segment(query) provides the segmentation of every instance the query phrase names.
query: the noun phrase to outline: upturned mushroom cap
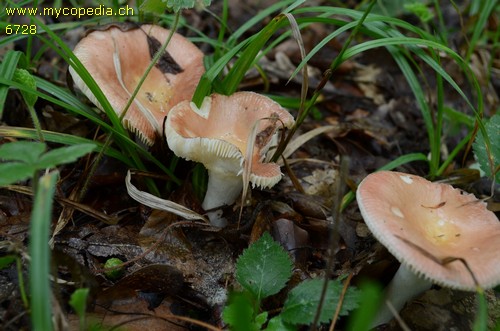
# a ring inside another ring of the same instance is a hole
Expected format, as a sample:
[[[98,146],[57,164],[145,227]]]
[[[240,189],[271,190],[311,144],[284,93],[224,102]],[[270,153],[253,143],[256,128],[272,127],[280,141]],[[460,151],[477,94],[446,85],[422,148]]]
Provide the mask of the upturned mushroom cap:
[[[481,287],[490,288],[500,284],[500,259],[498,255],[500,248],[500,223],[494,213],[486,209],[486,204],[469,194],[445,184],[433,183],[419,176],[396,172],[381,171],[369,175],[360,184],[357,191],[357,199],[363,218],[375,237],[404,265],[421,277],[437,284],[451,288],[474,291],[476,286],[470,273],[464,264],[458,260],[442,265],[436,262],[432,257],[440,260],[452,257],[461,258],[466,261]]]
[[[238,92],[230,96],[215,94],[205,98],[200,108],[187,101],[182,102],[170,110],[165,126],[165,133],[169,147],[176,155],[191,160],[203,163],[208,170],[235,175],[242,175],[242,168],[247,148],[247,141],[252,131],[253,126],[257,122],[258,128],[253,152],[250,181],[254,185],[262,188],[271,187],[279,181],[282,175],[279,166],[274,163],[264,163],[263,159],[268,149],[276,130],[284,126],[290,128],[294,122],[293,117],[277,103],[267,97],[251,92]]]
[[[86,68],[99,86],[117,114],[121,114],[124,108],[155,53],[168,38],[169,30],[153,25],[131,26],[117,25],[109,25],[102,29],[93,31],[81,40],[74,49],[74,53]],[[203,54],[194,44],[175,32],[164,54],[148,75],[142,86],[135,100],[131,105],[123,120],[124,125],[140,137],[146,144],[150,145],[154,143],[156,135],[161,135],[164,118],[170,109],[182,100],[191,100],[199,80],[204,71],[203,60]],[[97,107],[102,108],[93,94],[71,66],[70,71],[75,84]]]

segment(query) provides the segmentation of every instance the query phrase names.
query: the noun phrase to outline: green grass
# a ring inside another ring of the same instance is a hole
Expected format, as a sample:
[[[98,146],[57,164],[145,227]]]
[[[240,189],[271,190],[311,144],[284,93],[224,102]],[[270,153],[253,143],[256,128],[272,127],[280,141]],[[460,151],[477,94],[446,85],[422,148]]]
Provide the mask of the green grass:
[[[245,73],[270,48],[264,48],[275,32],[289,24],[282,14],[278,15],[259,33],[241,41],[237,41],[249,29],[260,22],[267,16],[280,10],[284,13],[290,13],[295,16],[301,28],[318,22],[339,27],[313,49],[305,58],[302,64],[297,68],[296,73],[318,51],[330,40],[344,33],[350,33],[360,22],[363,12],[341,8],[329,7],[303,7],[293,10],[301,2],[284,1],[267,8],[233,32],[227,40],[222,40],[222,31],[217,41],[210,40],[210,44],[216,45],[213,55],[208,56],[207,62],[210,66],[200,84],[194,98],[195,103],[200,103],[204,96],[213,91],[229,95],[236,90]],[[468,75],[470,70],[462,58],[439,40],[420,28],[395,18],[370,14],[364,21],[360,32],[374,39],[347,48],[335,61],[339,64],[358,54],[373,48],[384,47],[388,48],[406,76],[421,109],[427,128],[430,145],[431,158],[430,163],[430,176],[436,176],[443,172],[444,167],[440,166],[440,146],[442,126],[443,102],[438,102],[437,116],[433,116],[425,97],[424,90],[412,66],[414,60],[408,57],[414,53],[435,70],[438,83],[438,91],[442,90],[442,79],[454,87],[480,118],[482,111],[482,96],[473,76],[469,75],[478,100],[476,106],[469,100],[454,81],[441,67],[438,60],[421,49],[424,45],[434,52],[444,51],[456,61]],[[57,31],[58,26],[42,26],[45,33],[39,36],[51,49],[58,50],[63,59],[72,64],[97,97],[112,124],[111,131],[125,150],[134,150],[135,146],[126,139],[126,133],[121,126],[117,117],[99,88],[71,52],[53,31]],[[328,17],[333,15],[345,15],[354,21],[350,22]],[[222,72],[235,57],[236,62],[228,73],[221,77]],[[418,34],[419,38],[409,38],[399,31]],[[132,154],[136,166],[143,169],[140,161]],[[207,37],[200,33],[199,42],[208,42]],[[289,30],[280,37],[283,38],[291,35]],[[306,13],[308,17],[298,17]],[[481,21],[475,26],[481,26]],[[451,160],[445,160],[448,165]],[[161,169],[169,173],[168,169]],[[45,38],[46,33],[50,39]],[[169,175],[175,177],[170,171]],[[263,53],[257,54],[264,49]]]
[[[433,178],[441,175],[454,160],[457,155],[472,138],[468,134],[451,152],[446,159],[442,160],[441,147],[443,140],[443,118],[446,108],[443,92],[445,83],[449,84],[463,99],[475,115],[475,122],[484,134],[484,127],[481,121],[483,110],[483,97],[480,86],[464,58],[443,42],[441,38],[432,35],[423,29],[396,18],[372,14],[363,17],[364,13],[356,10],[334,7],[305,7],[293,10],[286,9],[282,13],[290,13],[295,16],[299,26],[303,28],[315,23],[330,25],[336,28],[330,35],[316,45],[297,68],[294,74],[298,73],[315,54],[330,41],[346,33],[352,33],[359,28],[359,33],[372,39],[345,48],[332,63],[332,72],[343,62],[374,48],[386,48],[400,67],[414,95],[425,122],[429,144],[429,176]],[[227,40],[227,44],[232,46],[226,53],[218,49],[218,59],[212,59],[213,63],[202,79],[194,97],[195,103],[200,104],[204,96],[213,91],[224,94],[233,93],[250,67],[255,65],[255,60],[271,49],[264,47],[276,32],[289,24],[284,15],[279,14],[257,34],[250,37],[237,44],[234,40],[242,34],[236,32]],[[468,79],[473,90],[475,99],[471,100],[450,75],[442,68],[439,57],[441,52],[452,58]],[[426,79],[423,75],[423,63],[435,71],[435,77],[438,91],[435,109],[428,103]],[[298,126],[314,104],[315,99],[322,91],[318,90],[298,120]],[[221,77],[224,70],[234,58],[238,59],[227,74]],[[468,126],[472,126],[474,120],[469,117],[464,117]],[[351,20],[340,20],[336,15],[344,15]],[[280,37],[291,35],[289,30]],[[482,22],[478,22],[476,26],[481,26]],[[422,64],[416,63],[418,58]],[[490,5],[486,8],[491,12]]]
[[[52,319],[53,296],[51,288],[50,275],[50,261],[51,251],[48,244],[50,227],[52,218],[52,203],[58,177],[58,172],[52,172],[40,178],[35,195],[30,231],[30,255],[31,259],[30,266],[29,279],[31,299],[31,314],[33,330],[48,331],[53,330]]]

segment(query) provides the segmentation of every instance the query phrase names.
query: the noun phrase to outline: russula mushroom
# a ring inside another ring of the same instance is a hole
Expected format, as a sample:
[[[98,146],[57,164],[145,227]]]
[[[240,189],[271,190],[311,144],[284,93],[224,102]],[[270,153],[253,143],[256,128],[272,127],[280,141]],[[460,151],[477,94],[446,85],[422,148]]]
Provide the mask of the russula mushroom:
[[[193,103],[186,101],[180,103],[171,109],[165,123],[165,134],[169,148],[178,156],[190,160],[202,163],[208,170],[209,178],[207,190],[202,206],[207,211],[226,205],[232,204],[241,193],[243,185],[242,173],[247,150],[247,141],[251,135],[254,125],[258,125],[251,162],[250,181],[254,187],[269,188],[275,185],[281,179],[282,174],[278,165],[274,163],[264,163],[264,158],[272,143],[277,129],[284,127],[289,128],[293,125],[294,121],[293,117],[277,103],[267,97],[251,92],[237,92],[230,96],[214,94],[205,98],[200,108]],[[208,212],[212,224],[219,226],[224,226],[224,219],[220,218],[219,212]]]
[[[466,193],[447,184],[433,183],[421,177],[403,173],[387,171],[381,171],[369,175],[361,182],[357,190],[357,200],[362,216],[376,239],[382,243],[402,264],[385,291],[385,299],[398,311],[403,307],[406,301],[430,288],[433,283],[449,288],[475,292],[477,285],[485,289],[500,285],[500,260],[497,253],[500,248],[500,223],[494,213],[486,209],[486,204],[471,194]],[[379,311],[373,326],[388,322],[393,316],[385,303]]]
[[[123,110],[154,55],[166,41],[170,31],[161,27],[152,25],[120,24],[112,24],[91,32],[78,43],[74,50],[74,54],[83,64],[97,83],[117,114],[122,114]],[[181,35],[174,33],[164,53],[146,78],[137,95],[123,119],[123,124],[137,135],[146,145],[152,145],[157,135],[161,135],[164,118],[170,109],[181,101],[191,99],[200,78],[204,71],[203,60],[203,53],[193,44]],[[69,70],[75,85],[99,108],[103,109],[94,95],[74,69],[70,66]]]

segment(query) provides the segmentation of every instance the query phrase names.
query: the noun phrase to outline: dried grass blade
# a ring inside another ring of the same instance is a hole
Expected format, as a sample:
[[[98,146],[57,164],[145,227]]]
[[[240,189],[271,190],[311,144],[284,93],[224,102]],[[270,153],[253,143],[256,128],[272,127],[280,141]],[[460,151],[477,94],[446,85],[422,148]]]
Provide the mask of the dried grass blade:
[[[106,224],[111,224],[109,225],[117,224],[123,216],[119,216],[115,214],[109,215],[98,211],[90,207],[77,202],[67,198],[56,196],[55,194],[54,199],[65,207],[69,207],[75,209],[95,218],[101,221]],[[18,185],[9,185],[4,187],[8,190],[28,195],[33,196],[33,190],[29,187]],[[54,236],[57,234],[54,229]]]
[[[248,137],[247,144],[246,154],[244,157],[243,171],[242,175],[243,185],[238,223],[238,229],[241,220],[242,212],[245,200],[247,196],[249,190],[250,176],[252,168],[252,159],[257,133],[258,125],[262,119],[259,119],[253,124],[252,129]]]
[[[162,199],[155,196],[149,193],[142,191],[138,190],[131,182],[131,174],[130,169],[127,173],[126,180],[125,179],[128,194],[135,200],[140,203],[152,208],[173,213],[174,214],[189,220],[202,220],[208,223],[210,222],[203,216],[195,212],[188,208],[169,200]]]
[[[301,35],[300,28],[298,24],[293,15],[289,13],[284,14],[289,21],[292,33],[292,34],[298,45],[302,62],[306,56],[305,46]],[[305,98],[308,88],[308,74],[307,65],[305,65],[302,70],[303,72],[303,83],[301,91],[301,100],[305,100]],[[287,85],[293,77],[292,75],[287,82]]]

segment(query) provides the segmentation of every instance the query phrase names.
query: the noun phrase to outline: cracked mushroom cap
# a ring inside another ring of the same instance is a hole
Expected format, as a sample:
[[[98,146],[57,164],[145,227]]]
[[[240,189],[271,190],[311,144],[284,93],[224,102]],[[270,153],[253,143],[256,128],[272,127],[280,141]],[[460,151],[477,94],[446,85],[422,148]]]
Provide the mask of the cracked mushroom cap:
[[[170,31],[155,25],[113,24],[91,32],[79,42],[75,48],[74,53],[86,68],[99,86],[117,114],[121,114],[130,97],[156,52],[167,39]],[[153,144],[157,135],[161,136],[164,118],[170,109],[181,101],[191,99],[201,76],[204,72],[203,59],[203,54],[194,44],[175,32],[165,52],[156,65],[152,69],[141,87],[137,96],[124,117],[123,122],[126,127],[140,137],[142,141],[149,145]],[[71,66],[70,72],[75,84],[98,108],[103,109],[93,94]]]
[[[230,96],[215,94],[205,98],[200,108],[187,101],[182,102],[173,108],[169,114],[165,126],[165,133],[169,147],[177,156],[202,163],[210,170],[239,176],[243,171],[243,164],[247,149],[247,141],[254,125],[258,120],[258,126],[253,153],[250,180],[253,185],[263,188],[273,187],[282,177],[279,165],[272,163],[264,163],[263,159],[271,144],[277,130],[283,127],[290,128],[294,122],[292,115],[277,103],[269,98],[252,92],[237,92]]]
[[[357,191],[357,200],[362,216],[373,234],[400,262],[425,279],[446,287],[470,291],[476,290],[475,282],[463,262],[456,260],[442,265],[438,262],[450,258],[461,258],[466,262],[482,288],[490,288],[500,284],[500,259],[498,255],[500,248],[500,223],[494,213],[486,209],[486,204],[471,194],[466,193],[447,184],[433,183],[421,177],[403,173],[387,171],[381,171],[369,175],[360,184]]]

